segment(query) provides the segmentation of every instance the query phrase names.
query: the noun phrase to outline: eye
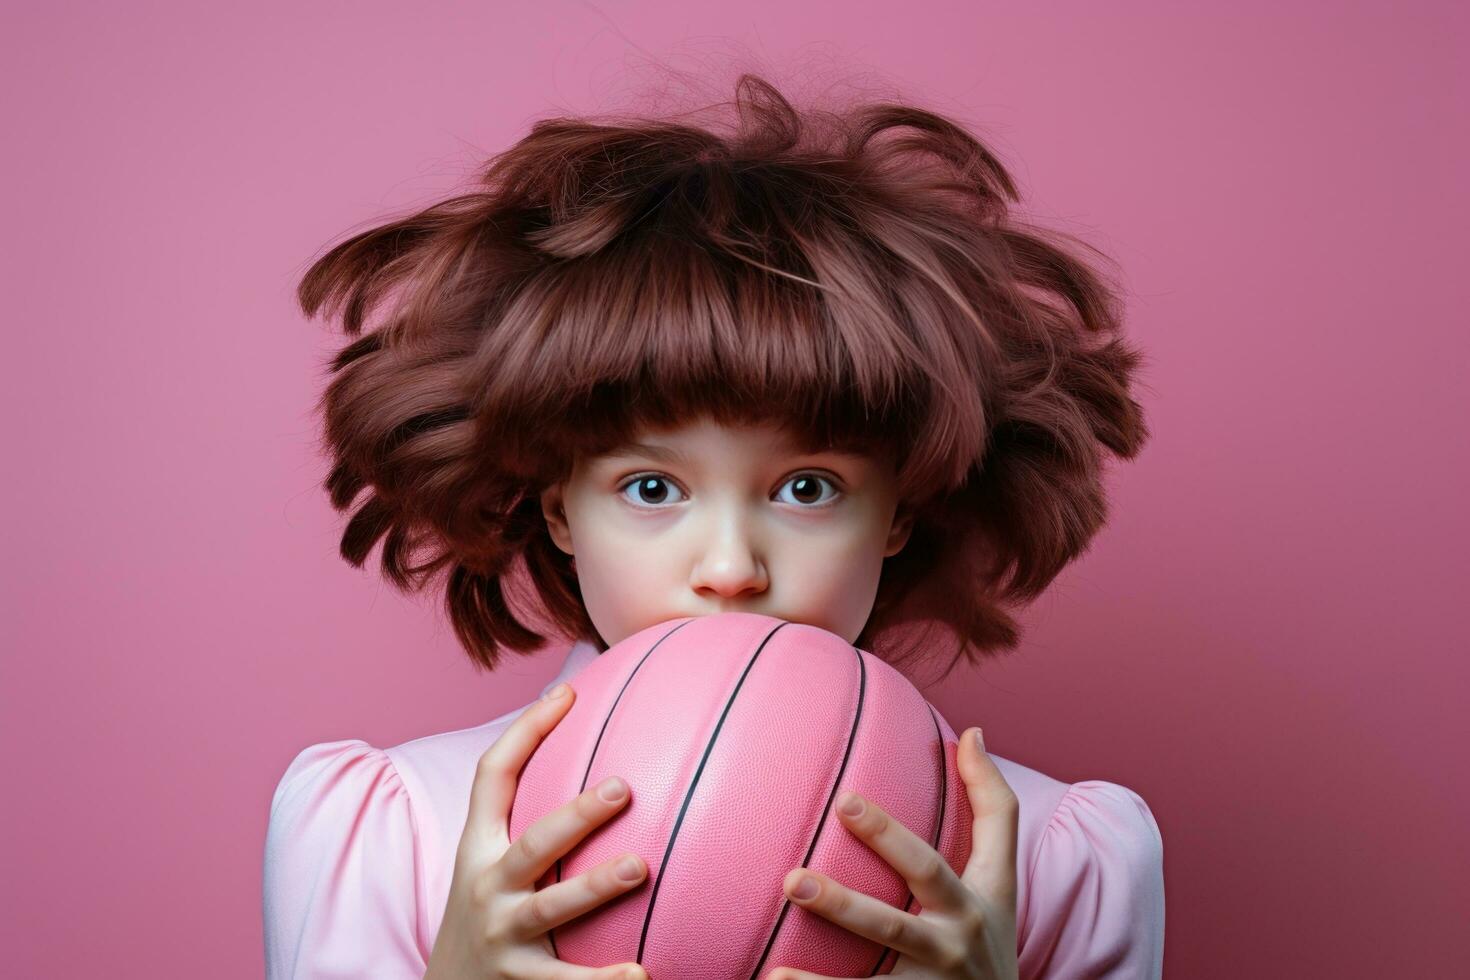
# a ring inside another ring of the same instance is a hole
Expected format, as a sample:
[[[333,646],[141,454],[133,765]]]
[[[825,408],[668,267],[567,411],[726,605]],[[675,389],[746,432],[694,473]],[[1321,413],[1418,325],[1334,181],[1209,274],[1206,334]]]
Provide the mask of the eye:
[[[635,477],[628,482],[619,487],[619,492],[635,506],[647,508],[652,508],[663,504],[680,502],[682,496],[672,500],[669,495],[682,493],[668,478],[654,474],[643,474]],[[634,490],[632,497],[626,492],[630,489]]]
[[[793,477],[784,484],[782,490],[793,488],[792,499],[777,497],[785,502],[811,506],[824,504],[835,498],[838,492],[834,482],[829,478],[813,473],[804,473]],[[822,488],[824,484],[833,491],[829,496],[822,496]]]

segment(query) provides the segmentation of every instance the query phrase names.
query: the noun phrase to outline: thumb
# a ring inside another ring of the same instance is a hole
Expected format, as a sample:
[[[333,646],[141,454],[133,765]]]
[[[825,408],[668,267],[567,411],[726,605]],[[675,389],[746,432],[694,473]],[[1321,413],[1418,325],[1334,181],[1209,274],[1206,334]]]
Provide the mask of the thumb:
[[[1019,800],[993,760],[983,746],[983,733],[979,727],[965,730],[960,740],[957,763],[965,783],[973,817],[971,856],[961,877],[976,892],[1014,896],[1016,885],[1016,860],[1019,817]]]

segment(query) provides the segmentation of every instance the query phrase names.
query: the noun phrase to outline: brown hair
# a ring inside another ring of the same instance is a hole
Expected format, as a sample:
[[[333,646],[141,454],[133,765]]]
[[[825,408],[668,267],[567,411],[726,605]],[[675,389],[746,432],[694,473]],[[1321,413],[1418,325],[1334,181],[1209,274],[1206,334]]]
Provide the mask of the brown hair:
[[[1121,318],[1115,291],[1056,234],[1020,224],[1007,205],[1019,199],[1010,175],[981,142],[944,116],[908,105],[876,102],[841,112],[798,112],[769,82],[748,73],[737,82],[732,133],[673,119],[546,119],[483,168],[476,188],[344,240],[314,263],[298,286],[308,317],[324,307],[354,339],[330,362],[334,376],[318,404],[333,465],[324,484],[339,511],[358,503],[341,539],[341,556],[360,567],[380,539],[382,571],[398,588],[420,590],[442,574],[448,612],[457,636],[475,662],[493,670],[503,651],[533,652],[547,640],[512,609],[511,598],[531,599],[558,632],[602,644],[581,601],[571,560],[552,543],[539,507],[541,490],[567,475],[576,453],[598,453],[626,440],[640,423],[662,426],[704,414],[724,422],[778,421],[810,449],[851,447],[892,454],[915,525],[906,548],[886,560],[873,611],[857,645],[897,663],[941,649],[931,643],[900,649],[892,627],[923,621],[946,628],[954,655],[976,659],[1016,646],[1019,628],[1005,606],[1035,598],[1105,523],[1102,453],[1133,458],[1148,435],[1128,384],[1142,356],[1117,337]],[[529,598],[505,587],[521,563],[531,586]],[[389,313],[365,334],[365,317],[380,306]]]

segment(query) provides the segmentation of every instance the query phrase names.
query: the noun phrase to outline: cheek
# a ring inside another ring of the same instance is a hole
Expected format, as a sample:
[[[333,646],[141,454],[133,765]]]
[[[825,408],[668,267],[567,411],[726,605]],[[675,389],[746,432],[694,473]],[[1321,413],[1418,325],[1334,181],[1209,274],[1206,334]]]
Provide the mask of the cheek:
[[[593,535],[578,538],[576,566],[579,589],[589,615],[601,636],[610,645],[660,617],[655,606],[669,594],[669,584],[662,580],[669,575],[669,563],[661,560],[647,539],[634,536]]]
[[[793,541],[789,553],[783,555],[781,574],[784,579],[783,599],[793,610],[793,617],[818,625],[851,641],[860,633],[871,612],[882,570],[882,539],[870,540],[867,535],[854,540],[834,541],[830,547],[820,547]]]

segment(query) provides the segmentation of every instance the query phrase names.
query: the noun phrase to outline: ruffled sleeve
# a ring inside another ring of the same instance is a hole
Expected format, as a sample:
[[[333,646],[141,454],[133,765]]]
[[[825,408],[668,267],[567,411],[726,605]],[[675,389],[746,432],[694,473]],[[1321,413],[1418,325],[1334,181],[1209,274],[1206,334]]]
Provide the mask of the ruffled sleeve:
[[[263,880],[264,936],[267,980],[318,980],[353,977],[421,979],[426,967],[419,910],[424,881],[412,802],[388,754],[358,739],[311,745],[297,755],[280,780],[272,800],[265,849]]]
[[[1156,980],[1161,977],[1164,933],[1163,839],[1150,809],[1139,795],[1123,786],[1103,781],[1084,781],[1070,785],[1042,832],[1030,876],[1019,964],[1022,980],[1084,980],[1103,977],[1113,980]]]

